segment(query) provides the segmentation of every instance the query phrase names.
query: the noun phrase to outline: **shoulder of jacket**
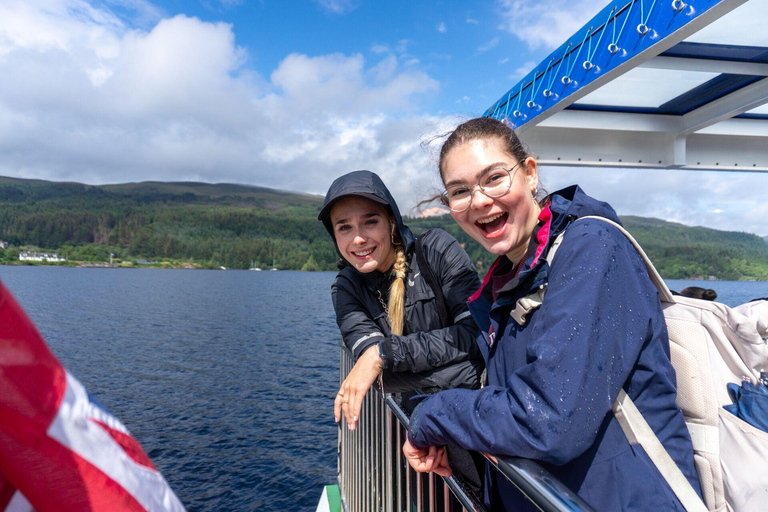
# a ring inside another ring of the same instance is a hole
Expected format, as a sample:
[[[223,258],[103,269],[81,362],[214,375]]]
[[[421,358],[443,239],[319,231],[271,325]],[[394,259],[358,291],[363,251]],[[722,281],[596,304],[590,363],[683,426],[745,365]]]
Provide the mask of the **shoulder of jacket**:
[[[574,221],[565,229],[565,233],[563,237],[563,243],[567,245],[572,244],[577,244],[586,246],[600,253],[606,253],[605,249],[609,247],[619,247],[625,250],[629,253],[636,253],[631,241],[621,232],[621,230],[612,224],[599,219],[591,218],[581,218]]]
[[[454,237],[442,228],[433,228],[424,233],[420,238],[425,249],[432,250],[442,251],[457,241]]]
[[[596,218],[578,218],[570,223],[566,229],[566,236],[570,235],[593,236],[601,238],[627,239],[618,228],[609,222]]]

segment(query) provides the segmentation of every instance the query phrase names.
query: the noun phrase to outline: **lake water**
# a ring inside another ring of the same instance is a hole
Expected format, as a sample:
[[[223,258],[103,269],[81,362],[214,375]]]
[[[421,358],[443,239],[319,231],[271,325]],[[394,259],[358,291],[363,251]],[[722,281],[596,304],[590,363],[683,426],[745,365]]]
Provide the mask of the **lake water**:
[[[687,287],[692,286],[713,289],[717,294],[716,301],[734,307],[757,298],[768,298],[768,282],[760,281],[747,282],[743,281],[707,281],[685,280],[665,280],[665,282],[670,289],[678,292]]]
[[[0,266],[0,278],[19,300],[61,361],[87,388],[92,396],[122,420],[144,447],[189,511],[314,511],[324,485],[335,483],[336,428],[332,414],[332,401],[338,386],[338,332],[329,293],[335,273],[158,270],[154,269],[89,269],[49,267]],[[667,281],[671,289],[679,290],[690,285],[716,289],[720,301],[732,306],[768,294],[767,282],[735,282]]]
[[[158,270],[152,269],[97,269],[0,266],[0,278],[21,303],[60,360],[86,387],[92,396],[120,419],[138,439],[189,511],[288,511],[315,510],[324,485],[335,483],[336,428],[331,407],[338,385],[338,332],[329,293],[335,273]]]

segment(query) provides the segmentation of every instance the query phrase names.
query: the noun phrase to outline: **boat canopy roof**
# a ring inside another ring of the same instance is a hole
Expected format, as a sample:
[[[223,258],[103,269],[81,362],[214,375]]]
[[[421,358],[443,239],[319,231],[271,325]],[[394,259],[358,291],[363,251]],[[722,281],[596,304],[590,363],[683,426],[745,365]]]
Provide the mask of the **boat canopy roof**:
[[[610,3],[491,106],[483,115],[509,121],[543,164],[599,167],[676,168],[696,170],[768,171],[768,32],[762,26],[768,16],[768,0],[615,0]]]

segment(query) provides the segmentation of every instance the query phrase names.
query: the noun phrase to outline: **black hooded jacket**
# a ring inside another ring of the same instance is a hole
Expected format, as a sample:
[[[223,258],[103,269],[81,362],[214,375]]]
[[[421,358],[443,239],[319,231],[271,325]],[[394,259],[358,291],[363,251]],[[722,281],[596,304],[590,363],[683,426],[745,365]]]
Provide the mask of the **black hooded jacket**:
[[[386,391],[394,392],[418,389],[478,388],[483,367],[482,359],[475,343],[477,328],[468,310],[467,299],[480,285],[478,275],[467,254],[453,237],[443,230],[434,229],[425,234],[423,241],[424,255],[441,287],[451,321],[449,325],[442,325],[434,292],[424,278],[414,255],[415,237],[403,221],[396,203],[379,177],[370,171],[355,171],[339,178],[331,185],[318,219],[323,221],[331,237],[335,239],[330,219],[330,210],[340,198],[351,195],[362,196],[388,206],[404,244],[408,265],[405,287],[405,322],[403,335],[391,335],[388,319],[378,295],[386,301],[392,279],[389,274],[376,271],[364,274],[345,262],[332,287],[332,298],[343,340],[356,359],[372,345],[377,345],[384,358],[384,382]]]

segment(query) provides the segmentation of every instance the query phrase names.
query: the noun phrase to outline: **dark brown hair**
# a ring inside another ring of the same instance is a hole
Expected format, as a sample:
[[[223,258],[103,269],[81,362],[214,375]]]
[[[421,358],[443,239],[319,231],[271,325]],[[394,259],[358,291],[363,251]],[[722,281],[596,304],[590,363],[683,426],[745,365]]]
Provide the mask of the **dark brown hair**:
[[[514,157],[522,164],[530,155],[525,149],[514,131],[504,123],[495,119],[485,117],[481,117],[464,122],[451,132],[441,148],[439,163],[440,174],[443,175],[445,158],[455,147],[474,140],[483,139],[498,139],[502,145],[502,149]]]
[[[717,297],[717,293],[712,289],[707,289],[700,287],[692,286],[684,289],[680,292],[680,295],[688,297],[700,299],[714,301]]]

